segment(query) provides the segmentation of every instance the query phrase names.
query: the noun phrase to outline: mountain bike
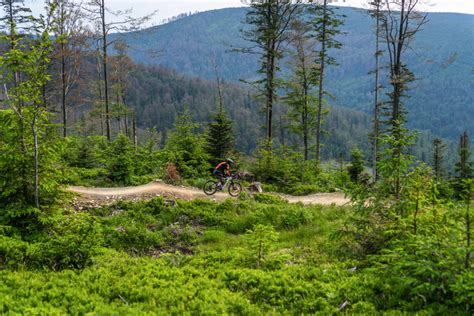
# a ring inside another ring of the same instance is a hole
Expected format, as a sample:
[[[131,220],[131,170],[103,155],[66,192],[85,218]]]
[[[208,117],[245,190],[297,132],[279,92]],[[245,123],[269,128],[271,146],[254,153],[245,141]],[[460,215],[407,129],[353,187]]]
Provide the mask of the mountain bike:
[[[216,193],[218,191],[223,191],[227,188],[229,195],[236,197],[239,195],[242,190],[242,186],[238,181],[237,183],[238,176],[234,174],[234,175],[227,177],[226,176],[225,182],[222,186],[221,182],[218,180],[210,180],[205,183],[203,190],[206,195],[212,195]]]

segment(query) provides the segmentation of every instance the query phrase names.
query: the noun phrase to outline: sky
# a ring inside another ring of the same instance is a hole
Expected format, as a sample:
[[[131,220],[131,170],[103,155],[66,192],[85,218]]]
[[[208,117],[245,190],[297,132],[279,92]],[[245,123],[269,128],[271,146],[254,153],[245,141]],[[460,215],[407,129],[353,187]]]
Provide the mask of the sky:
[[[135,16],[142,16],[148,14],[155,10],[158,10],[154,20],[153,24],[159,24],[164,20],[182,13],[189,12],[205,11],[215,9],[244,6],[241,0],[105,0],[106,5],[117,10],[124,10],[132,8]],[[453,12],[474,14],[474,0],[421,0],[431,4],[423,7],[426,11],[435,12]],[[361,0],[337,0],[337,5],[345,5],[357,7],[366,7],[367,1]],[[33,9],[34,12],[38,12],[43,6],[44,1],[38,0],[25,0],[26,4]]]

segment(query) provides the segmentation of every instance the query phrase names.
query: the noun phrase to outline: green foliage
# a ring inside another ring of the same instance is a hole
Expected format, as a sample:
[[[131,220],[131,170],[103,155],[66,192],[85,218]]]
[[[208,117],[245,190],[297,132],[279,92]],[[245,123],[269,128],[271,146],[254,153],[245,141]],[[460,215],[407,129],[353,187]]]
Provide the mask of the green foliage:
[[[338,188],[342,189],[349,183],[345,170],[333,170],[329,168],[324,169],[318,168],[315,160],[309,160],[305,161],[303,155],[294,151],[290,147],[281,146],[270,152],[263,143],[256,154],[257,162],[252,165],[251,169],[255,176],[264,183],[264,189],[267,191],[276,191],[294,195],[303,195],[322,192],[333,192]]]
[[[268,254],[272,249],[274,247],[274,243],[278,240],[278,234],[272,226],[257,224],[250,230],[246,231],[246,238],[251,254],[252,258],[255,263],[257,268],[260,268],[267,258]]]
[[[20,268],[24,267],[40,269],[48,268],[55,271],[66,269],[81,269],[89,266],[92,262],[92,257],[97,254],[100,246],[102,246],[102,236],[100,227],[95,218],[87,214],[68,214],[53,218],[45,232],[45,236],[40,237],[37,241],[28,242],[20,239],[14,236],[10,237],[2,236],[0,242],[0,263],[11,268]]]
[[[134,173],[133,148],[128,138],[124,135],[120,134],[116,140],[111,144],[110,156],[108,163],[107,168],[109,172],[109,176],[112,181],[119,184],[127,185],[132,183],[132,177]]]
[[[177,119],[175,126],[175,131],[171,133],[165,147],[165,159],[170,162],[173,162],[176,166],[181,175],[187,178],[196,177],[209,174],[210,165],[206,162],[210,159],[204,149],[204,138],[200,135],[194,133],[199,125],[193,122],[188,107],[184,111]]]
[[[363,160],[363,156],[360,150],[356,149],[354,149],[351,153],[351,164],[348,168],[348,171],[350,178],[352,182],[358,184],[362,182],[363,181],[362,177],[362,173],[364,170],[365,161]]]
[[[67,167],[63,171],[63,175],[66,183],[75,185],[98,186],[110,186],[138,184],[146,183],[151,181],[159,176],[164,163],[163,153],[155,149],[153,143],[149,142],[143,146],[139,146],[135,149],[128,138],[124,135],[119,135],[114,141],[108,142],[105,137],[96,136],[82,137],[69,137],[63,140],[60,153],[62,160]]]
[[[91,211],[94,215],[69,213],[44,222],[49,228],[35,240],[27,241],[15,237],[11,229],[1,228],[7,236],[0,237],[0,281],[0,313],[31,311],[41,313],[169,313],[290,314],[295,313],[328,314],[336,313],[343,302],[348,301],[345,312],[352,314],[413,312],[422,313],[450,312],[462,314],[469,311],[473,274],[463,267],[463,251],[458,242],[462,233],[457,209],[440,208],[435,218],[430,210],[420,212],[418,235],[411,234],[412,217],[402,219],[399,226],[388,226],[387,233],[390,237],[384,249],[362,260],[348,259],[350,248],[339,254],[340,239],[330,238],[353,214],[352,208],[343,208],[290,204],[264,194],[244,201],[231,199],[219,204],[211,201],[180,201],[169,205],[162,197],[140,202],[125,202]]]
[[[231,120],[227,116],[224,112],[219,112],[214,115],[214,121],[209,124],[208,129],[206,136],[206,145],[205,147],[207,152],[212,159],[215,160],[225,159],[228,154],[234,149],[234,140],[235,138]]]
[[[2,172],[0,176],[0,208],[5,210],[0,217],[0,223],[24,228],[32,224],[38,224],[37,217],[40,212],[46,210],[56,202],[60,196],[58,166],[56,153],[57,147],[54,141],[56,136],[50,125],[50,114],[43,94],[44,88],[51,79],[48,69],[51,62],[50,58],[53,48],[53,41],[49,34],[52,30],[51,23],[51,16],[54,9],[54,4],[48,4],[46,10],[47,16],[42,15],[37,19],[23,17],[23,22],[28,22],[34,35],[23,39],[16,28],[15,21],[10,21],[9,35],[1,34],[0,41],[5,41],[9,43],[7,51],[0,56],[0,70],[3,74],[0,79],[0,83],[4,90],[4,103],[9,109],[0,110],[1,123],[0,128],[1,141],[0,166]],[[12,3],[16,13],[24,12]]]

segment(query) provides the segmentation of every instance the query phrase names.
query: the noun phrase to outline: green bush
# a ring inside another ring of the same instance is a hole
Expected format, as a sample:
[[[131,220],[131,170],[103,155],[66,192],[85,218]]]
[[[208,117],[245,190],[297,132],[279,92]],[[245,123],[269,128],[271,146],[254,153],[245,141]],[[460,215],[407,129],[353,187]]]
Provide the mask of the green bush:
[[[206,230],[203,234],[201,238],[202,242],[205,243],[215,243],[221,240],[223,240],[226,235],[226,233],[225,232],[221,230],[216,230],[212,229],[210,230]]]
[[[76,214],[69,214],[58,217],[47,231],[48,235],[42,238],[38,241],[28,242],[12,237],[1,237],[0,244],[0,260],[6,266],[15,268],[24,267],[36,268],[40,269],[44,268],[48,268],[56,271],[66,269],[81,269],[89,266],[92,262],[92,257],[97,254],[103,244],[103,241],[100,226],[93,217],[85,213],[80,213]]]
[[[287,204],[288,202],[282,198],[278,196],[265,193],[258,193],[254,195],[254,198],[256,202],[266,204]]]
[[[322,190],[319,186],[315,185],[303,184],[298,184],[296,185],[291,187],[284,193],[286,193],[297,196],[302,196],[315,193],[323,192],[326,190]]]

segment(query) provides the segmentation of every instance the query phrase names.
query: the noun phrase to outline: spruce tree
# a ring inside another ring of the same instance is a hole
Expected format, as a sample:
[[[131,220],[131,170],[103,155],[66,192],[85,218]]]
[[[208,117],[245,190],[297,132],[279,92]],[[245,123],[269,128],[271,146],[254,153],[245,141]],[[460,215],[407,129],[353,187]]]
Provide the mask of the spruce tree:
[[[290,130],[296,134],[302,137],[304,160],[309,160],[310,133],[315,129],[317,109],[316,107],[317,99],[314,92],[318,79],[310,75],[316,66],[314,53],[312,49],[314,42],[311,38],[311,27],[309,24],[299,20],[295,20],[292,24],[292,28],[290,44],[291,48],[291,58],[289,62],[292,72],[292,77],[284,83],[287,91],[284,100],[289,108],[286,119],[288,119]]]
[[[259,91],[259,94],[265,98],[266,139],[265,144],[271,152],[273,135],[273,117],[274,105],[277,99],[277,91],[278,87],[277,74],[279,70],[279,62],[283,56],[283,43],[287,40],[286,35],[293,17],[299,10],[299,6],[288,0],[267,0],[265,1],[250,1],[250,7],[247,13],[245,23],[251,27],[242,31],[245,39],[253,44],[250,48],[242,49],[243,52],[259,55],[260,68],[258,72],[262,75],[261,79],[254,82]]]
[[[206,150],[212,159],[215,160],[224,159],[234,148],[235,140],[233,131],[232,122],[226,115],[223,111],[214,115],[214,120],[209,124],[208,128],[208,132],[206,136]]]
[[[474,169],[473,164],[470,160],[470,154],[471,156],[469,145],[469,138],[466,130],[460,137],[459,150],[459,161],[456,165],[456,171],[458,174],[459,183],[460,182],[465,179],[469,179],[473,178],[474,174]]]
[[[204,148],[205,140],[202,135],[197,133],[196,131],[200,125],[194,122],[188,107],[185,107],[184,111],[180,113],[174,125],[174,131],[171,132],[166,143],[164,157],[166,161],[175,164],[180,174],[186,178],[191,178],[206,175],[210,166],[208,165],[209,157]]]
[[[388,94],[389,101],[386,103],[389,106],[386,136],[386,144],[390,147],[389,151],[390,157],[384,157],[391,160],[390,164],[392,165],[389,176],[394,180],[394,194],[398,201],[401,197],[402,183],[402,177],[406,170],[406,166],[407,158],[406,153],[411,142],[412,136],[405,127],[406,119],[406,113],[403,100],[408,96],[409,84],[415,80],[415,75],[411,72],[406,63],[406,53],[409,48],[416,35],[427,21],[426,13],[420,12],[418,8],[420,4],[418,0],[396,0],[385,2],[383,8],[380,8],[380,12],[384,12],[381,17],[381,26],[384,30],[383,34],[380,34],[386,45],[386,52],[389,58],[389,81],[391,89]]]
[[[321,150],[322,120],[324,112],[323,108],[324,104],[324,99],[328,94],[325,88],[326,67],[332,65],[337,65],[335,58],[329,55],[329,50],[342,48],[342,44],[335,38],[341,33],[340,28],[343,22],[333,9],[328,6],[328,0],[324,0],[322,4],[317,4],[310,10],[315,17],[312,22],[315,34],[315,37],[320,44],[320,47],[316,50],[317,56],[314,62],[319,66],[314,68],[312,76],[316,77],[319,85],[318,102],[318,109],[316,121],[316,159],[318,167],[321,159]]]

